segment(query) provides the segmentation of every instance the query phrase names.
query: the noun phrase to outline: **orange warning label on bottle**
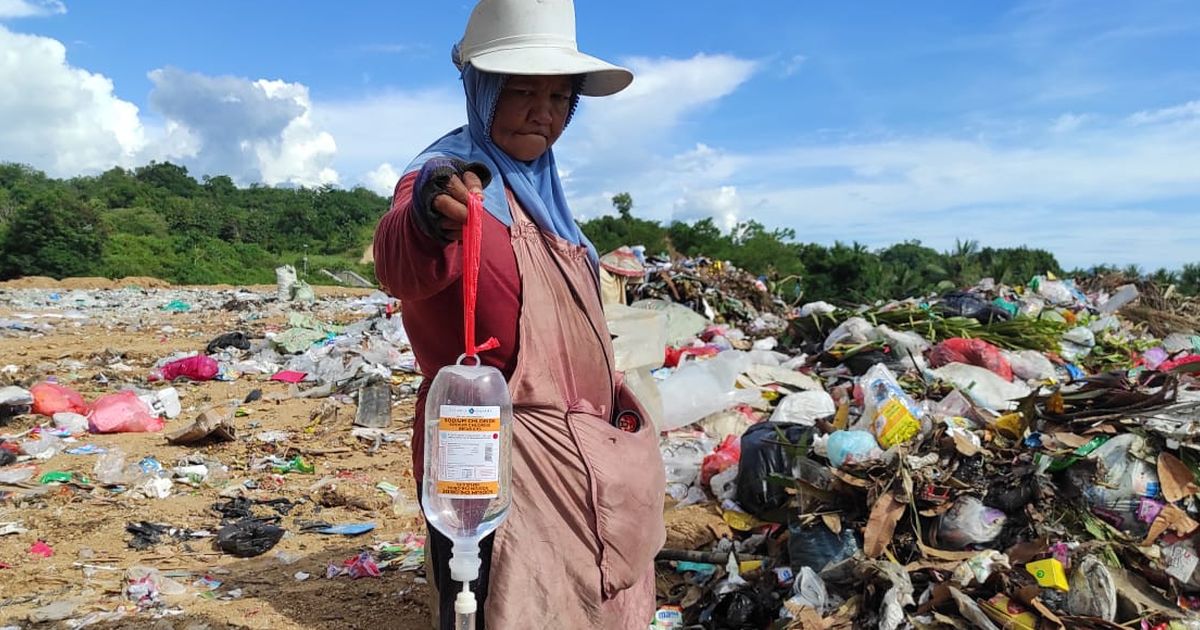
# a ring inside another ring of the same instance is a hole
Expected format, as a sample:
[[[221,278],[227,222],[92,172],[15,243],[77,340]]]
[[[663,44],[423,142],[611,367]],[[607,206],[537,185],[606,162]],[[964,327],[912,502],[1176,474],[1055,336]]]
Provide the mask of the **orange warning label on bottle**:
[[[446,498],[493,498],[499,495],[499,472],[501,413],[500,406],[459,406],[443,405],[440,409],[438,432],[439,465],[437,472],[437,492]]]

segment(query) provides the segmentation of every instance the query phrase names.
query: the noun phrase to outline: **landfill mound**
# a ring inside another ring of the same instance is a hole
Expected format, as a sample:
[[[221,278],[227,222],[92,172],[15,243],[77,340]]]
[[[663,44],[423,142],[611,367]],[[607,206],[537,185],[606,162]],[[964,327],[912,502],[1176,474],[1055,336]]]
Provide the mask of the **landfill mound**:
[[[428,628],[428,590],[423,578],[424,528],[411,475],[410,421],[417,380],[412,357],[390,300],[372,291],[318,290],[308,293],[281,289],[154,288],[155,282],[125,280],[110,288],[91,280],[66,283],[18,282],[46,288],[0,288],[0,628]],[[360,414],[359,391],[383,392],[384,404]]]
[[[1200,569],[1196,535],[1200,528],[1200,319],[1196,301],[1149,282],[1128,282],[1117,275],[1073,281],[1040,275],[1021,287],[990,282],[943,294],[861,306],[820,303],[787,306],[744,272],[699,261],[648,266],[644,282],[629,284],[625,304],[607,305],[619,366],[649,402],[667,472],[667,546],[658,557],[658,628],[1129,628],[1200,628]],[[666,345],[664,358],[639,350]]]

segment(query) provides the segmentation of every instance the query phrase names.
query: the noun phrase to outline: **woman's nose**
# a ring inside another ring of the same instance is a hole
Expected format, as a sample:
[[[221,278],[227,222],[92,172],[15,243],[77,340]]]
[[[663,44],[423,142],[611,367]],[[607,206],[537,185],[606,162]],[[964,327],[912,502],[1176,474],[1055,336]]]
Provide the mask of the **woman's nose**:
[[[553,115],[552,98],[548,97],[540,97],[535,99],[530,112],[530,120],[536,123],[550,125],[553,121]]]

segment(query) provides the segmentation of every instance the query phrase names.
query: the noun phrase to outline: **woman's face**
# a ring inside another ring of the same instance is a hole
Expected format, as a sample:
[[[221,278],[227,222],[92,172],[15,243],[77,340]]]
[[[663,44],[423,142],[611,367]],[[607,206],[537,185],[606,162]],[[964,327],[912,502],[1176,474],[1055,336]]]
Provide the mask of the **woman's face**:
[[[570,110],[573,82],[571,76],[519,76],[513,75],[506,80],[497,104],[491,127],[491,139],[512,158],[526,162],[536,160],[550,148],[562,133]]]

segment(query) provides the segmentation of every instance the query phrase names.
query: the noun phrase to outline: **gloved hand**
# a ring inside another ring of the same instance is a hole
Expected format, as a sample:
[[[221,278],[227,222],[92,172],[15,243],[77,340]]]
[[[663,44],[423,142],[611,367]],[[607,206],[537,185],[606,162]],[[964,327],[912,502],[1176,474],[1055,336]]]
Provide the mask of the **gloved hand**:
[[[485,165],[477,162],[470,163],[454,158],[435,157],[425,162],[414,184],[412,205],[418,225],[425,233],[446,243],[461,239],[462,227],[466,220],[468,195],[481,194],[491,181],[492,175]]]

